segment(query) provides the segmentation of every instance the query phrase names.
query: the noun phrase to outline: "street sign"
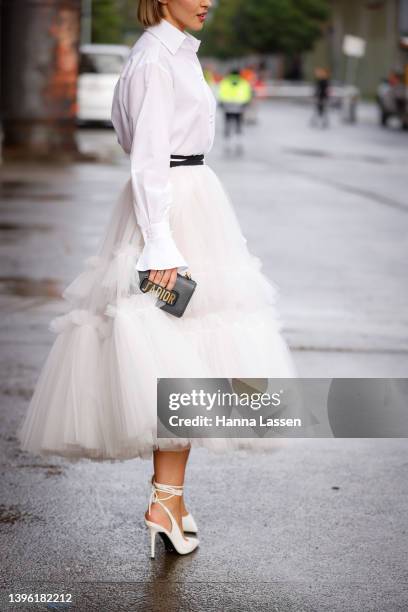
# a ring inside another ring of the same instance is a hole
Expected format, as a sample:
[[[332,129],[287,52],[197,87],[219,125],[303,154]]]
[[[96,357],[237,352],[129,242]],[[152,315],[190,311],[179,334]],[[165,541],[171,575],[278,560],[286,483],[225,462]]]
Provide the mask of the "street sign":
[[[359,57],[357,58],[365,56],[366,45],[366,41],[362,38],[350,35],[345,35],[343,41],[343,52],[346,56]]]

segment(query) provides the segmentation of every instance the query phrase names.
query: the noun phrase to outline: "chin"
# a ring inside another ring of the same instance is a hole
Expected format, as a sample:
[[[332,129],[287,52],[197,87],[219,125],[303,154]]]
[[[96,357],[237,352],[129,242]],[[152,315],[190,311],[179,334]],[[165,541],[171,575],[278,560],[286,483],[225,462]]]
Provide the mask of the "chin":
[[[204,26],[204,21],[203,23],[199,22],[197,24],[197,22],[195,19],[194,21],[191,25],[187,26],[190,29],[194,31],[200,31],[202,30]]]
[[[203,29],[204,25],[205,24],[200,24],[198,25],[190,26],[190,29],[194,31],[201,31]]]

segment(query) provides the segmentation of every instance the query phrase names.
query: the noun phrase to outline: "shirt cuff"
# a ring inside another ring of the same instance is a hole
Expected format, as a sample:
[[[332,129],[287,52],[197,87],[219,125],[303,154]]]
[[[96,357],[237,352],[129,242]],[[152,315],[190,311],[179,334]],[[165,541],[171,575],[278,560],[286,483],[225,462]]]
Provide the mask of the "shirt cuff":
[[[168,220],[163,222],[150,224],[147,228],[141,228],[145,244],[142,252],[136,264],[136,269],[139,271],[152,270],[161,270],[175,268],[177,267],[180,274],[184,274],[188,269],[188,265],[174,242]]]

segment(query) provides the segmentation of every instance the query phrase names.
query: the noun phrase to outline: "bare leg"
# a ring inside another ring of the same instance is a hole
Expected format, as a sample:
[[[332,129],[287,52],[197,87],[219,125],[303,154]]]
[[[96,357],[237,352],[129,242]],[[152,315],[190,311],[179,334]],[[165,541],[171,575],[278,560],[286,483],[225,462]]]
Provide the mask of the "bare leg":
[[[184,485],[185,470],[190,451],[190,447],[180,451],[162,451],[158,450],[154,451],[154,473],[156,482],[164,484],[175,485]],[[162,502],[172,513],[179,526],[182,533],[182,516],[187,514],[184,504],[183,497],[178,496],[174,496],[168,499],[166,499]],[[151,511],[150,516],[147,511],[145,515],[147,519],[162,525],[170,531],[171,525],[170,519],[165,511],[157,502],[151,505]],[[169,496],[167,493],[158,490],[157,494],[160,500]]]

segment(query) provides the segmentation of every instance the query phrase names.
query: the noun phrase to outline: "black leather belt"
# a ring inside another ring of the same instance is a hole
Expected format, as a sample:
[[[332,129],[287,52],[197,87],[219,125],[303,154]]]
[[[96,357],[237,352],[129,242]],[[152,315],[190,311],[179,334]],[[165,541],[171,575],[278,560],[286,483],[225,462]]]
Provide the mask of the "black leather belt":
[[[183,155],[176,155],[170,154],[170,167],[178,166],[183,165],[204,165],[204,154],[188,155],[187,156]]]

